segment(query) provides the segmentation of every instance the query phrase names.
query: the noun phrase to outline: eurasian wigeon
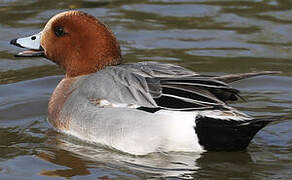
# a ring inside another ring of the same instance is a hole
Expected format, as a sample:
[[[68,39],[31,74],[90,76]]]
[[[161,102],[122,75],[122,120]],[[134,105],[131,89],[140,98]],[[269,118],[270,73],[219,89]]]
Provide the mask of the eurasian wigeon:
[[[260,75],[278,73],[268,71],[256,73],[250,73],[234,75],[214,76],[201,75],[177,65],[154,62],[142,62],[131,64],[121,64],[122,60],[119,44],[110,29],[93,16],[76,10],[71,10],[56,15],[50,19],[43,30],[39,33],[30,37],[14,39],[10,43],[30,50],[19,52],[16,56],[43,56],[59,65],[65,70],[66,74],[55,90],[50,100],[48,108],[48,121],[56,129],[89,142],[96,143],[128,153],[139,155],[160,151],[189,151],[202,152],[207,150],[214,151],[236,151],[245,149],[256,133],[270,122],[274,118],[254,118],[228,106],[225,101],[236,101],[239,97],[239,91],[227,84],[248,77]]]

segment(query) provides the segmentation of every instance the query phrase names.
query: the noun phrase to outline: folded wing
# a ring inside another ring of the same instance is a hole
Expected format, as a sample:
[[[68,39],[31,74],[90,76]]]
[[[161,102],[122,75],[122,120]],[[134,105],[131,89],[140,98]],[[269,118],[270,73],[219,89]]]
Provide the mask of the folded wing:
[[[90,84],[83,83],[83,90],[88,92],[83,94],[91,94],[91,99],[104,99],[112,103],[127,104],[134,104],[138,109],[145,110],[149,112],[154,112],[160,109],[176,110],[180,111],[203,110],[226,110],[230,109],[225,102],[230,101],[235,101],[241,98],[238,90],[233,88],[227,83],[242,79],[259,75],[269,74],[273,74],[278,72],[267,72],[240,74],[236,75],[210,76],[200,75],[192,71],[176,65],[153,62],[140,62],[142,63],[129,64],[125,64],[118,66],[109,67],[90,76]]]

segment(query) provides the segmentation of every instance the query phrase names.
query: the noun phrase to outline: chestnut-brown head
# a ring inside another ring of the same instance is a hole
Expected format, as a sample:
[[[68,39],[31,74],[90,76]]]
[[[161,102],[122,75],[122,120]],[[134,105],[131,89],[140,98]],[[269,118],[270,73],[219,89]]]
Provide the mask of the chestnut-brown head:
[[[65,69],[67,77],[74,77],[95,72],[103,68],[108,65],[115,65],[121,63],[121,54],[119,45],[111,30],[97,19],[91,15],[75,10],[71,10],[56,15],[50,19],[41,33],[39,40],[40,40],[40,49],[43,49],[45,57],[46,57],[57,64],[61,66]],[[20,39],[17,39],[10,43],[37,51],[37,49],[22,45]],[[32,35],[29,39],[33,41],[37,40],[39,38],[32,38]],[[28,53],[24,54],[27,56]]]

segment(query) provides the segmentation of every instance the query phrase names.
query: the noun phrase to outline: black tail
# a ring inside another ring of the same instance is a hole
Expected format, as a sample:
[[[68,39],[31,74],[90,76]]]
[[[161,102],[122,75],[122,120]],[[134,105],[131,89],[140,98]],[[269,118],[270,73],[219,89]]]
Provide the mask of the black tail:
[[[196,125],[195,130],[198,136],[199,142],[204,148],[205,150],[212,151],[238,151],[246,149],[252,139],[258,131],[277,118],[281,118],[282,117],[263,118],[255,119],[247,121],[225,120],[215,119],[213,118],[200,116],[196,118]]]

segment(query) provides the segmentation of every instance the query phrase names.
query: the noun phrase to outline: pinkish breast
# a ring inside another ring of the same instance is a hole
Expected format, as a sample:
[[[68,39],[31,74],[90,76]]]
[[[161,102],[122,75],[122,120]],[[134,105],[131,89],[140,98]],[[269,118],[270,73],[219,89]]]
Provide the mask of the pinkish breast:
[[[73,91],[71,88],[73,84],[76,80],[75,78],[64,78],[58,85],[54,91],[50,99],[48,107],[48,120],[56,129],[63,130],[68,130],[69,126],[69,119],[61,119],[60,116],[65,103],[67,99],[72,92]]]

